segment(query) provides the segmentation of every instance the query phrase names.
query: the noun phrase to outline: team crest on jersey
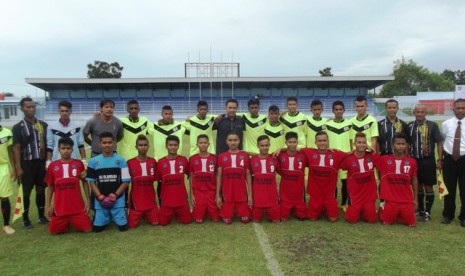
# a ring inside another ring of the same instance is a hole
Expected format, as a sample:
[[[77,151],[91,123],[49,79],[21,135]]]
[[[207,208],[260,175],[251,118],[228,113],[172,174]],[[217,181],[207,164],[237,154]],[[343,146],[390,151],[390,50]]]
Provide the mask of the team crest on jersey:
[[[316,159],[314,160],[318,159],[318,155],[316,154],[314,154],[313,157],[313,159]]]
[[[239,160],[243,160],[243,156],[239,156]]]
[[[139,128],[142,130],[144,130],[146,128],[145,125],[143,125]]]
[[[370,125],[369,127],[369,124],[367,124],[363,126],[363,128],[364,130],[369,129]]]
[[[179,129],[179,127],[177,126],[171,130],[174,132],[177,132]]]
[[[70,132],[71,135],[74,135],[76,133],[76,129],[72,129]]]
[[[209,121],[208,124],[210,126],[214,123],[211,121]]]
[[[352,162],[352,166],[354,169],[357,165],[355,162]]]
[[[387,163],[388,165],[392,165],[392,160],[388,160]]]
[[[302,162],[302,158],[300,156],[297,160],[298,162]]]
[[[198,160],[195,160],[194,163],[194,165],[198,165],[199,164]]]
[[[321,127],[322,130],[325,130],[326,128],[325,124],[324,126],[323,124]]]
[[[212,160],[210,160],[209,165],[214,165],[214,161]]]
[[[223,159],[224,162],[228,161],[228,160],[227,156],[224,156]]]
[[[281,136],[282,135],[284,134],[284,130],[282,130],[279,132]]]
[[[280,160],[281,162],[285,162],[285,158],[283,157],[281,157]]]
[[[121,161],[119,160],[117,160],[116,159],[115,164],[119,166],[121,163]]]
[[[258,168],[260,166],[258,165],[260,164],[256,163],[255,162],[254,167]]]
[[[8,138],[6,137],[0,139],[0,144],[6,143],[8,140]]]
[[[183,166],[183,162],[181,161],[179,161],[178,165],[181,166]]]
[[[98,166],[100,162],[99,161],[95,161],[95,166]]]
[[[405,166],[410,166],[410,162],[409,161],[405,161]]]
[[[165,163],[163,163],[162,168],[165,169],[167,168],[167,164]]]
[[[296,123],[297,126],[301,126],[302,125],[302,121],[301,123],[300,121]]]
[[[258,125],[262,125],[263,123],[263,121],[259,121],[258,124]]]
[[[344,131],[348,131],[349,129],[349,127],[347,126],[343,128]]]
[[[73,164],[72,167],[72,169],[77,169],[77,168],[76,164]]]
[[[54,169],[55,172],[59,171],[59,166],[55,166]]]

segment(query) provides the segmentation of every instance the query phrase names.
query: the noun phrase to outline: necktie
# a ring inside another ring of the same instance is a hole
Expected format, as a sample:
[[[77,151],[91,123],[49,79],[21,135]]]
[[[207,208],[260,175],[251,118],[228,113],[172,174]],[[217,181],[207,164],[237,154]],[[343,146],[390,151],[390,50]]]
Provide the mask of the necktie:
[[[456,130],[455,132],[453,145],[452,152],[452,157],[454,161],[457,161],[460,157],[460,148],[461,130],[461,121],[458,121]]]

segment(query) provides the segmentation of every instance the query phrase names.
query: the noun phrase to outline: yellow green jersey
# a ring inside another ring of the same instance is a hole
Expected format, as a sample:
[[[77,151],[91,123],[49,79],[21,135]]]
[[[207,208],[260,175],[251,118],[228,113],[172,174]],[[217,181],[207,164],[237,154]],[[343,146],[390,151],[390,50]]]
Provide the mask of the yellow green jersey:
[[[264,134],[265,126],[267,121],[267,117],[263,115],[258,115],[257,117],[253,117],[249,114],[243,114],[244,126],[244,149],[246,152],[259,153],[259,150],[257,144],[257,139],[259,136]]]
[[[198,116],[194,116],[190,118],[187,122],[184,122],[185,131],[186,135],[189,135],[190,153],[190,157],[200,152],[197,146],[197,138],[200,134],[204,134],[208,136],[210,145],[208,149],[208,152],[215,154],[215,143],[213,135],[213,129],[215,117],[214,115],[208,115],[203,119]]]
[[[326,125],[326,131],[328,134],[329,144],[329,148],[339,150],[345,152],[351,152],[351,146],[350,142],[351,138],[351,131],[352,125],[351,121],[346,119],[342,119],[341,121],[327,120]]]
[[[285,147],[285,133],[284,129],[283,124],[279,122],[275,125],[271,125],[269,121],[269,119],[265,125],[264,134],[268,136],[270,140],[270,145],[269,152],[270,154],[276,151],[277,150]]]
[[[178,154],[182,155],[183,141],[183,137],[185,130],[183,124],[179,122],[174,121],[169,124],[159,124],[159,122],[155,122],[153,125],[153,131],[150,133],[153,137],[153,141],[152,145],[154,149],[154,157],[157,161],[164,157],[168,155],[166,147],[166,140],[167,136],[173,135],[178,137],[180,141],[178,152]]]
[[[283,125],[285,132],[285,133],[290,132],[296,132],[298,136],[298,147],[301,148],[305,148],[306,146],[306,123],[307,119],[305,115],[304,114],[300,112],[296,112],[296,114],[292,115],[290,115],[288,111],[285,114],[280,117],[280,121]]]
[[[11,168],[12,164],[11,165],[9,154],[9,147],[12,146],[13,142],[13,135],[11,130],[0,126],[0,164],[9,164]]]
[[[315,140],[315,136],[318,132],[327,130],[326,129],[326,123],[327,119],[321,117],[319,118],[318,119],[312,116],[307,116],[307,120],[306,124],[307,128],[306,131],[307,131],[306,135],[307,139],[307,147],[312,148],[316,148]]]
[[[353,140],[357,132],[361,132],[366,134],[367,141],[367,145],[370,146],[372,145],[372,140],[371,142],[372,137],[379,137],[379,133],[378,124],[377,120],[372,116],[368,114],[366,116],[361,119],[357,119],[357,117],[353,117],[351,120],[352,124],[352,128],[351,139]]]
[[[126,160],[132,159],[138,155],[138,152],[136,148],[136,141],[138,136],[142,134],[145,135],[151,132],[150,128],[153,128],[153,124],[145,117],[140,117],[136,120],[131,119],[128,115],[128,117],[124,117],[120,119],[123,126],[123,137],[118,144],[118,153]]]

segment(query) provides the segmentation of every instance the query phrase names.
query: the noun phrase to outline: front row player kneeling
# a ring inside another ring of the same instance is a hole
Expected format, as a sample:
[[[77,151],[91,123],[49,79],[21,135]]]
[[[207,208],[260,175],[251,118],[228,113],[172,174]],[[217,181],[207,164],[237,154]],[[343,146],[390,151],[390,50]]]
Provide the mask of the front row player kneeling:
[[[377,187],[374,172],[375,165],[378,164],[379,155],[367,151],[367,139],[364,133],[359,132],[355,135],[354,142],[355,150],[347,156],[342,163],[341,168],[347,171],[347,187],[350,204],[345,214],[346,221],[350,223],[356,223],[361,219],[369,223],[375,223],[377,219],[376,203],[377,197]]]
[[[125,207],[126,199],[125,192],[131,179],[129,173],[126,161],[119,155],[113,152],[114,137],[112,133],[108,132],[103,132],[100,136],[100,146],[102,150],[102,154],[96,156],[90,159],[88,167],[86,180],[90,183],[94,197],[94,206],[95,210],[93,222],[93,228],[95,232],[100,232],[104,230],[108,224],[112,221],[117,225],[120,231],[126,231],[128,228],[128,224]]]
[[[208,135],[202,134],[197,137],[197,145],[200,153],[191,156],[189,160],[190,174],[189,182],[190,180],[191,199],[193,210],[192,212],[195,222],[202,223],[206,214],[215,222],[219,221],[219,210],[215,202],[216,188],[216,168],[217,160],[216,155],[209,153],[208,149],[210,145]]]
[[[84,179],[85,175],[85,169],[84,165],[80,160],[72,159],[71,156],[73,149],[74,143],[72,139],[68,137],[59,139],[58,144],[58,148],[62,159],[53,162],[48,166],[45,182],[48,186],[46,196],[47,196],[45,210],[46,215],[50,217],[49,230],[50,234],[61,234],[67,232],[70,225],[78,232],[90,232],[92,229],[91,222],[87,214],[89,210],[89,190],[88,185],[83,185],[87,202],[84,204],[83,196],[81,192],[80,181]],[[52,205],[52,198],[53,200],[53,208]]]
[[[220,216],[226,224],[231,224],[234,216],[234,211],[236,211],[236,215],[240,218],[243,223],[248,223],[250,219],[250,209],[252,206],[251,175],[249,165],[249,155],[239,149],[240,138],[236,132],[232,131],[226,136],[226,143],[229,149],[228,151],[221,153],[218,157],[217,187],[216,192],[216,200],[217,204],[220,209]]]
[[[250,169],[253,176],[252,189],[253,199],[252,220],[259,223],[262,219],[263,213],[266,213],[269,220],[273,222],[280,222],[280,209],[278,203],[278,196],[276,180],[276,172],[278,164],[277,160],[268,153],[270,146],[270,141],[269,137],[265,135],[262,135],[257,138],[257,145],[259,149],[259,155],[251,158],[250,163],[251,169]]]
[[[418,188],[417,171],[417,167],[416,160],[410,157],[405,154],[407,146],[407,137],[402,133],[395,133],[393,140],[393,146],[394,154],[382,156],[379,163],[378,169],[380,173],[380,198],[384,200],[380,205],[380,219],[383,224],[388,225],[394,223],[398,220],[405,225],[412,227],[416,226],[416,221],[415,210],[418,204],[417,197]]]
[[[179,156],[177,152],[178,152],[180,140],[177,136],[170,135],[166,139],[165,145],[168,151],[168,155],[160,159],[157,164],[157,174],[158,180],[162,182],[161,195],[162,200],[160,205],[159,216],[159,223],[163,226],[170,224],[173,217],[176,217],[177,221],[184,224],[188,224],[192,222],[192,213],[191,215],[188,202],[184,176],[189,174],[189,164],[187,159],[183,156]]]
[[[138,152],[138,156],[127,161],[131,180],[131,186],[128,205],[129,209],[128,218],[130,228],[136,228],[139,224],[141,219],[143,218],[152,225],[158,225],[159,221],[158,216],[158,208],[156,202],[156,194],[154,186],[154,182],[156,181],[156,170],[157,162],[153,158],[146,156],[149,149],[149,141],[145,135],[139,135],[136,140],[136,148]]]

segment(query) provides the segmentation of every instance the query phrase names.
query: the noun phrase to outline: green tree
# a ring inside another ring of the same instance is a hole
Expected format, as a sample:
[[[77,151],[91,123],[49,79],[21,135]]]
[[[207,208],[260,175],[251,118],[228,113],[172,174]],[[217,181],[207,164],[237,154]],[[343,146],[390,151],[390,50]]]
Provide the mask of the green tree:
[[[465,84],[465,70],[463,71],[460,70],[454,71],[447,69],[445,69],[441,74],[441,76],[451,81],[457,85],[461,85]]]
[[[94,64],[88,64],[87,67],[88,68],[87,75],[88,78],[121,78],[124,67],[120,66],[118,62],[114,62],[110,64],[106,62],[102,61],[94,61]]]
[[[332,77],[333,75],[331,71],[331,67],[325,67],[324,69],[320,70],[319,71],[320,76],[323,77]]]
[[[394,76],[394,80],[384,85],[381,90],[379,97],[388,97],[408,95],[414,95],[418,92],[425,91],[452,91],[454,88],[454,82],[435,72],[431,72],[426,68],[418,64],[411,59],[407,60],[403,57],[394,61],[393,73],[390,75]]]

